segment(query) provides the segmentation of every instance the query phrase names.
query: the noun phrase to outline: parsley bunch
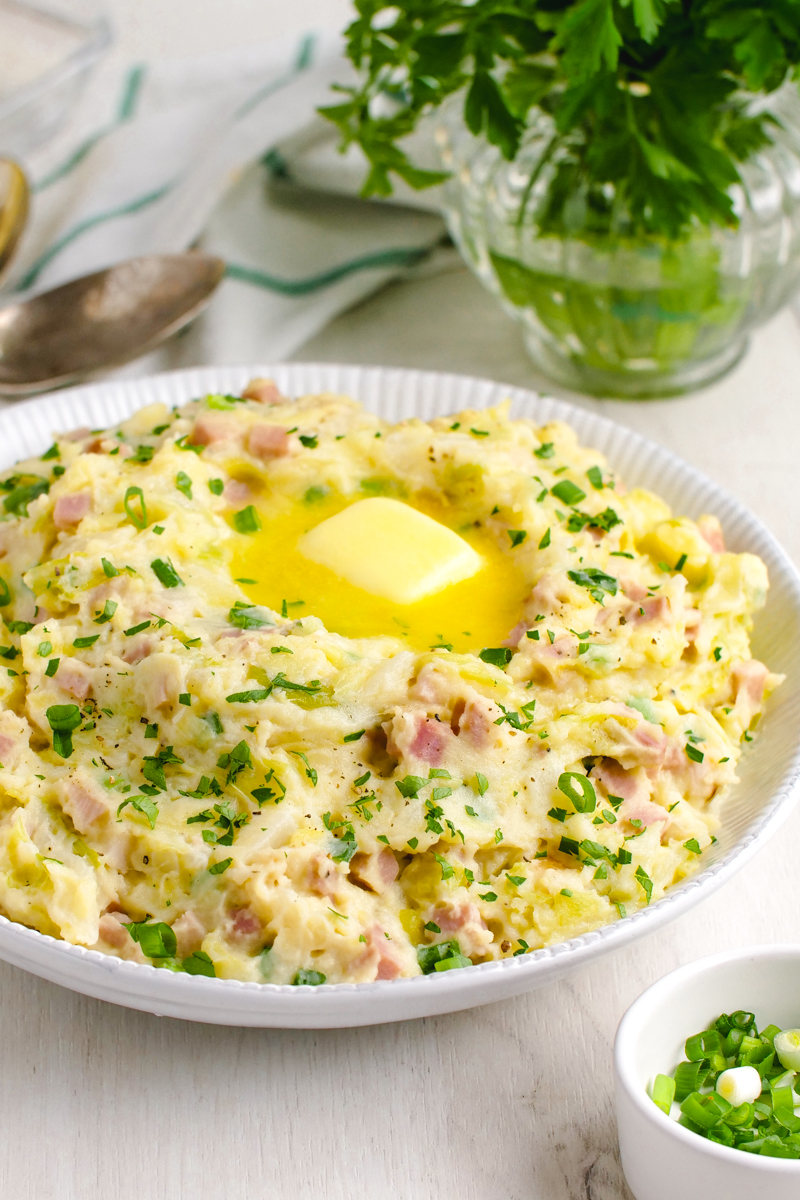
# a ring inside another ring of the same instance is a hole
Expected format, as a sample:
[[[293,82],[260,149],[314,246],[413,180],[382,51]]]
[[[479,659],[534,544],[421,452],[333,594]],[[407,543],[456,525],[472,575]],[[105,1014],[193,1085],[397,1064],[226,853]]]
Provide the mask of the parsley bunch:
[[[338,125],[344,145],[359,142],[371,166],[363,194],[389,195],[393,173],[416,189],[439,183],[448,176],[414,166],[399,143],[426,114],[463,89],[465,122],[474,135],[483,135],[510,160],[517,154],[527,124],[536,109],[550,115],[552,132],[531,184],[546,162],[552,165],[555,177],[535,216],[541,231],[562,235],[576,225],[597,233],[653,234],[676,238],[694,224],[737,225],[729,188],[740,180],[739,165],[770,142],[772,115],[751,110],[752,93],[771,93],[797,72],[800,56],[800,0],[676,0],[396,0],[355,0],[357,16],[347,31],[347,55],[364,76],[360,86],[338,88],[348,99],[319,111]]]

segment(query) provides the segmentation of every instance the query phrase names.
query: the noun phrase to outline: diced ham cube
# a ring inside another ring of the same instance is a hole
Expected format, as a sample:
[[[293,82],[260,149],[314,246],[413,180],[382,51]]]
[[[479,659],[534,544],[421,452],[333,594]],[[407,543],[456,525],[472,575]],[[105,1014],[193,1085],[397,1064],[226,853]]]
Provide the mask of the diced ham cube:
[[[199,920],[193,910],[187,910],[173,923],[172,928],[176,936],[178,953],[180,957],[186,957],[199,949],[207,931],[205,927]]]
[[[246,483],[235,479],[228,479],[225,483],[222,495],[226,502],[233,507],[241,507],[251,502],[252,498],[252,494]]]
[[[108,806],[94,790],[90,782],[73,778],[61,782],[58,786],[61,798],[62,807],[80,833],[86,833],[92,825],[108,814]]]
[[[273,380],[259,377],[250,381],[242,393],[242,399],[251,400],[268,405],[275,405],[287,403],[289,399],[282,394]]]
[[[705,514],[698,519],[697,524],[700,534],[714,553],[725,553],[725,544],[724,535],[718,518],[709,514]]]
[[[743,722],[748,726],[755,713],[759,711],[763,702],[763,695],[769,669],[758,660],[750,659],[737,664],[731,672],[735,703]]]
[[[92,503],[91,493],[87,490],[60,496],[54,505],[53,518],[56,528],[62,531],[74,527],[89,513]]]
[[[334,864],[328,855],[318,853],[313,855],[309,862],[306,882],[310,891],[322,896],[332,896],[336,891],[340,882],[339,874]]]
[[[450,726],[418,713],[399,713],[390,721],[391,730],[388,740],[387,747],[389,754],[397,758],[416,758],[432,766],[439,766],[444,758],[446,747],[453,736]]]
[[[385,847],[379,851],[371,853],[358,852],[350,862],[350,875],[360,885],[378,894],[382,894],[397,878],[399,871],[399,867],[394,854],[389,847]]]
[[[257,424],[251,429],[248,437],[247,446],[249,453],[263,461],[267,461],[288,455],[290,450],[290,441],[286,430],[278,426],[265,424]]]
[[[200,414],[197,418],[190,438],[191,444],[206,446],[211,446],[237,439],[240,433],[240,426],[235,417],[221,413],[210,412]]]
[[[483,956],[493,940],[493,936],[482,917],[477,906],[473,902],[448,900],[437,903],[428,913],[428,920],[438,925],[442,933],[448,937],[456,936],[463,954],[470,955]]]
[[[122,922],[131,920],[121,913],[105,913],[100,917],[99,926],[99,940],[116,949],[122,949],[130,940],[130,933],[124,926]]]
[[[77,658],[61,658],[55,678],[55,682],[63,689],[79,700],[84,700],[92,689],[93,679],[93,670]]]

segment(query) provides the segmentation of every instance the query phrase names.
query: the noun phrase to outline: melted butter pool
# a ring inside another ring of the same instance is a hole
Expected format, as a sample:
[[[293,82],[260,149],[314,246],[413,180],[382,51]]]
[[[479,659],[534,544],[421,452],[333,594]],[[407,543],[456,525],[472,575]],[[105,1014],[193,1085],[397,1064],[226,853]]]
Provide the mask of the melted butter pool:
[[[296,548],[301,535],[361,498],[329,495],[311,502],[291,502],[271,497],[269,505],[258,506],[263,529],[253,535],[241,535],[232,565],[232,575],[240,581],[243,589],[252,600],[294,618],[316,615],[329,630],[351,638],[394,635],[420,651],[443,643],[462,653],[500,645],[521,616],[522,603],[530,589],[512,561],[481,527],[455,529],[483,558],[486,565],[473,576],[411,605],[399,605],[351,585],[332,571],[305,558]],[[428,506],[412,505],[446,525],[445,513]]]

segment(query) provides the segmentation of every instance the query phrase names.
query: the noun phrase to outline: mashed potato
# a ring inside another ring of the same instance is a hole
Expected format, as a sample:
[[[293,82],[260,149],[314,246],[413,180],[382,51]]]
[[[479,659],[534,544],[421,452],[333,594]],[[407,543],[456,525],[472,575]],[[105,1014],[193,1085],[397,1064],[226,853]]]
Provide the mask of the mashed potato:
[[[523,953],[593,930],[654,901],[698,866],[718,824],[719,806],[776,677],[749,655],[750,615],[764,603],[768,575],[758,557],[726,552],[716,518],[676,519],[658,497],[639,489],[628,492],[600,454],[580,446],[569,427],[510,420],[504,407],[391,426],[347,399],[323,394],[289,402],[268,381],[254,381],[244,399],[211,395],[174,412],[152,405],[112,430],[65,433],[42,457],[19,464],[2,479],[0,602],[4,624],[0,680],[0,908],[11,920],[104,953],[190,973],[270,983],[366,982],[458,967]],[[481,554],[485,570],[418,604],[399,606],[359,591],[297,553],[300,535],[355,501],[374,494],[399,498],[456,531]]]

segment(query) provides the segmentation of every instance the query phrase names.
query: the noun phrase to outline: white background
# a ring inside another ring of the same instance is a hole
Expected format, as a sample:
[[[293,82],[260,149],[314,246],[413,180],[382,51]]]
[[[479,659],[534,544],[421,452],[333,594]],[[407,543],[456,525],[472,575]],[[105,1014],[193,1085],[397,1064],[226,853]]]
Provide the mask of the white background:
[[[603,1200],[628,1196],[617,1162],[611,1091],[611,1048],[615,1027],[626,1007],[649,983],[680,963],[723,948],[797,938],[797,814],[764,852],[715,898],[648,940],[526,997],[453,1016],[363,1030],[311,1033],[252,1031],[207,1027],[136,1014],[79,997],[0,963],[0,1197],[19,1200],[180,1200],[394,1197],[406,1200]],[[654,403],[577,402],[599,409],[675,450],[750,504],[800,561],[798,452],[800,448],[800,327],[787,311],[757,336],[749,355],[730,378],[694,397]],[[527,361],[516,329],[465,270],[394,286],[338,319],[294,357],[447,369],[545,389]],[[344,0],[110,0],[119,35],[114,55],[124,60],[208,52],[315,26],[342,27],[349,10]]]

